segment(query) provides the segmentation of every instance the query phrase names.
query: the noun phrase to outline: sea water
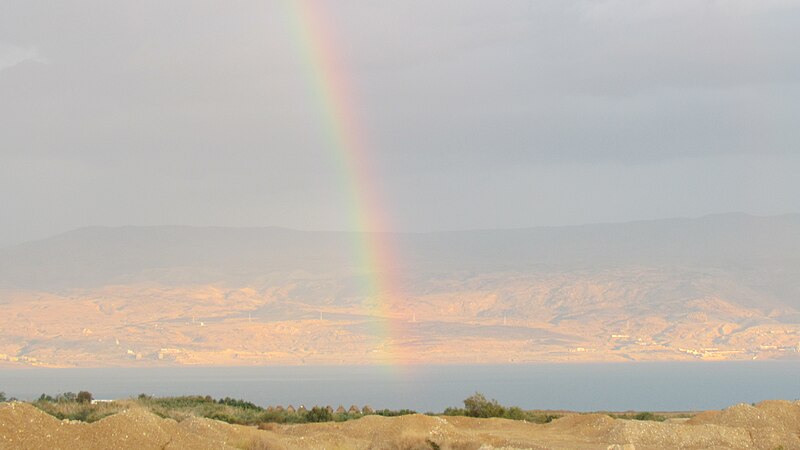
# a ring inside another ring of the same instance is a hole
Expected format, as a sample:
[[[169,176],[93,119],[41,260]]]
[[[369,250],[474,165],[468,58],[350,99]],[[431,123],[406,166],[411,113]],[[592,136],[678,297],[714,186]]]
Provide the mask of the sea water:
[[[565,409],[577,411],[683,411],[717,409],[743,402],[751,403],[767,399],[800,399],[800,361],[754,361],[750,362],[681,362],[502,365],[380,366],[202,367],[152,368],[44,369],[0,369],[0,391],[20,399],[33,400],[43,393],[52,395],[69,391],[88,390],[98,399],[117,399],[135,396],[141,393],[158,396],[205,395],[240,398],[262,405],[305,405],[358,406],[440,412],[448,406],[461,406],[464,399],[477,391],[506,405],[517,405],[526,409]]]

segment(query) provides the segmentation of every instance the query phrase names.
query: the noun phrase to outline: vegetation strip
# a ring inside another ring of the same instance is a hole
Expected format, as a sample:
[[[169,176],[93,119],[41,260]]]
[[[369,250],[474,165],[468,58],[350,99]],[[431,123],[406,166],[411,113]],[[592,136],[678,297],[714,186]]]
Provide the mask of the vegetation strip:
[[[303,406],[276,406],[262,407],[245,400],[226,397],[215,399],[210,396],[200,396],[154,397],[143,393],[136,398],[112,401],[96,401],[88,390],[77,393],[68,392],[54,396],[43,394],[32,404],[41,410],[61,420],[75,420],[90,423],[135,406],[141,407],[163,418],[170,418],[180,421],[190,417],[202,417],[240,425],[258,425],[274,423],[284,424],[326,422],[341,422],[357,419],[367,415],[377,415],[389,417],[416,414],[414,410],[404,409],[397,410],[385,409],[374,410],[368,406],[360,408],[354,405],[347,409],[341,406],[335,409],[330,406],[314,406],[308,409]],[[527,411],[517,406],[505,407],[494,399],[487,399],[482,393],[476,393],[463,401],[465,407],[448,407],[440,414],[430,412],[426,415],[462,416],[480,418],[501,418],[538,423],[548,423],[562,415],[543,412]],[[667,417],[647,412],[620,414],[606,413],[611,417],[620,419],[662,421]],[[7,399],[4,393],[0,392],[0,402],[15,399]]]

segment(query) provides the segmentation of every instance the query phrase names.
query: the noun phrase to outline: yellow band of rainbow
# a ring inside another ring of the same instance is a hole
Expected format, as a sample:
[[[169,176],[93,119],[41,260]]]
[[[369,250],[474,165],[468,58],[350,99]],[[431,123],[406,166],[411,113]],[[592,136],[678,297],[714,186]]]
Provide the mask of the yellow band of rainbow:
[[[395,277],[398,267],[385,206],[379,191],[381,185],[375,175],[372,154],[363,122],[358,116],[357,96],[348,82],[340,53],[335,46],[336,38],[330,27],[324,7],[328,2],[309,0],[285,0],[289,7],[289,17],[308,70],[313,97],[319,99],[320,118],[336,164],[352,228],[360,232],[353,233],[354,260],[357,266],[367,274],[364,291],[374,327],[373,332],[382,348],[372,352],[374,361],[393,365],[407,360],[400,353],[397,343],[399,332],[398,284]]]

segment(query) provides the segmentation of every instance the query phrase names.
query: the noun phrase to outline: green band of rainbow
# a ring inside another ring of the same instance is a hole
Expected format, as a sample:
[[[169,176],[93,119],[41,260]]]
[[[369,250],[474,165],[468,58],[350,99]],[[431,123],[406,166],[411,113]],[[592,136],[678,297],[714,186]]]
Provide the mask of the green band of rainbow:
[[[403,358],[391,344],[398,338],[396,301],[398,292],[395,277],[397,262],[390,237],[386,211],[379,192],[380,184],[374,173],[372,158],[363,123],[358,116],[357,97],[348,82],[340,53],[335,46],[335,36],[329,26],[324,9],[326,2],[309,0],[286,0],[290,8],[289,16],[307,66],[314,98],[319,99],[321,120],[324,124],[326,137],[333,154],[347,203],[352,228],[362,232],[353,234],[356,264],[368,274],[365,290],[367,302],[372,308],[370,315],[376,317],[373,334],[389,346],[385,352],[375,352],[374,358],[393,365]]]

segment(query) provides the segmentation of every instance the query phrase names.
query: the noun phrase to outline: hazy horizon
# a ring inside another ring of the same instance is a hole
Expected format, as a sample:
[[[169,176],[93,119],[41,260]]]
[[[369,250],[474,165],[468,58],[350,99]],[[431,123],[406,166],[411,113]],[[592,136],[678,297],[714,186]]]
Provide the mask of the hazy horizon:
[[[114,225],[102,224],[89,224],[63,230],[50,234],[36,237],[22,241],[0,245],[0,249],[12,247],[22,244],[39,241],[84,229],[99,228],[199,228],[239,229],[243,230],[254,229],[280,229],[292,231],[316,233],[377,233],[400,234],[425,234],[494,231],[504,231],[527,230],[542,228],[573,228],[600,225],[619,225],[680,220],[694,220],[707,218],[731,216],[741,216],[757,218],[780,218],[800,215],[800,212],[789,212],[778,214],[759,215],[738,211],[731,211],[727,212],[711,213],[697,216],[682,216],[636,219],[614,222],[585,222],[565,224],[548,224],[512,227],[478,228],[446,229],[416,230],[388,230],[384,231],[333,229],[308,229],[267,224],[263,225],[219,225],[213,224],[199,225],[176,223],[139,225],[141,224],[118,224]]]

